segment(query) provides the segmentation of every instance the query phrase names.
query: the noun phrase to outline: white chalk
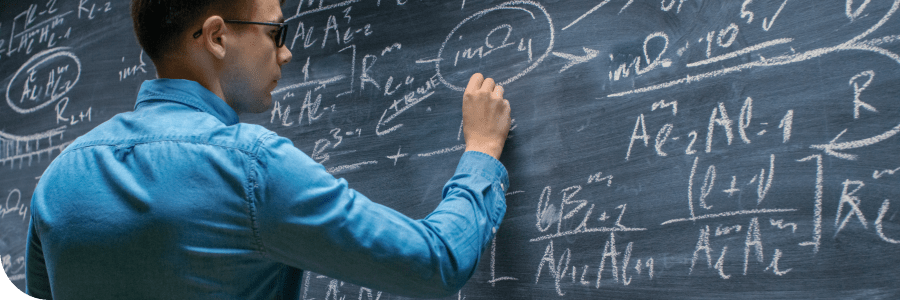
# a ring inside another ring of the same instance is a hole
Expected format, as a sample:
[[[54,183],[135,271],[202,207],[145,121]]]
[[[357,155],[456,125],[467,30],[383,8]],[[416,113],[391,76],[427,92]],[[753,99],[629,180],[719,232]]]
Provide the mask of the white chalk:
[[[645,147],[649,147],[649,136],[647,133],[646,126],[644,120],[644,115],[640,114],[637,119],[635,125],[632,135],[631,134],[629,145],[626,156],[626,161],[629,160],[633,145],[635,140],[639,140],[643,141]],[[637,135],[637,130],[640,129],[642,134]]]
[[[657,155],[664,157],[666,157],[668,154],[662,150],[662,148],[670,135],[674,126],[673,124],[665,124],[658,133],[656,137],[655,144],[654,144]]]
[[[854,119],[859,119],[859,108],[861,107],[872,112],[878,112],[876,108],[871,105],[860,100],[860,96],[862,92],[870,85],[875,75],[873,70],[868,70],[855,75],[850,79],[849,83],[854,89]],[[856,80],[862,77],[867,77],[868,79],[860,87]]]
[[[747,136],[746,129],[749,127],[752,120],[752,102],[753,102],[751,97],[747,97],[739,115],[738,130],[741,137],[745,144],[750,144],[751,142]],[[766,131],[764,130],[757,135],[761,135]]]
[[[580,21],[600,8],[611,1],[612,0],[605,0],[595,6],[587,12],[582,15],[571,23],[560,30],[565,30],[569,28]],[[630,0],[628,4],[632,4]],[[624,7],[621,9],[624,10]]]
[[[713,268],[717,270],[720,277],[725,280],[730,279],[731,275],[726,275],[724,272],[724,258],[727,251],[727,246],[723,246],[720,256],[715,265]]]
[[[757,67],[765,67],[782,66],[805,61],[823,56],[832,53],[851,50],[868,51],[877,53],[885,56],[900,64],[900,55],[875,46],[877,42],[869,41],[859,42],[864,38],[884,25],[892,16],[900,6],[900,0],[895,0],[892,6],[882,19],[866,31],[860,34],[848,41],[836,46],[819,48],[800,53],[795,53],[788,55],[783,55],[772,58],[755,61],[700,74],[694,75],[688,75],[683,78],[663,83],[608,95],[607,97],[619,97],[638,93],[642,93],[670,87],[677,85],[692,83],[733,73]]]
[[[893,175],[899,171],[900,171],[900,167],[899,167],[895,169],[888,169],[881,171],[877,171],[877,170],[873,172],[873,176],[871,176],[875,179],[878,179],[885,175],[885,174],[889,175]]]
[[[598,272],[598,276],[595,287],[599,289],[602,278],[602,274],[608,257],[610,259],[611,267],[611,271],[616,282],[619,282],[618,276],[618,272],[617,257],[619,254],[616,249],[615,242],[614,233],[610,233],[610,238],[605,244],[601,261]]]
[[[708,125],[708,132],[706,142],[706,153],[710,153],[712,149],[712,142],[714,134],[714,130],[716,125],[722,126],[725,130],[727,141],[727,145],[732,145],[733,133],[732,129],[733,121],[729,118],[723,102],[719,102],[717,108],[713,108]],[[719,117],[716,116],[718,113]]]
[[[707,265],[708,263],[708,269],[712,267],[711,249],[709,241],[709,227],[707,224],[705,227],[700,229],[700,235],[696,246],[693,255],[691,262],[691,266],[689,270],[689,274],[692,274],[695,264],[699,256],[700,251],[704,251],[706,255]]]
[[[836,237],[849,221],[852,216],[856,216],[864,228],[868,229],[866,219],[859,207],[861,200],[854,194],[866,185],[861,181],[852,181],[848,179],[843,182],[843,188],[839,204],[836,215],[835,224],[836,230],[834,236]],[[842,222],[841,220],[842,212],[845,205],[846,204],[850,206],[850,210],[844,218]],[[851,185],[855,185],[854,189],[848,193],[848,189]]]
[[[799,160],[797,162],[804,162],[816,159],[817,164],[816,181],[816,187],[814,210],[814,216],[813,223],[814,227],[813,234],[813,241],[802,242],[798,245],[803,246],[814,246],[814,253],[817,253],[819,249],[822,229],[823,181],[824,181],[823,174],[823,170],[822,155],[812,155]]]
[[[880,238],[885,241],[891,243],[896,244],[900,244],[900,240],[896,240],[888,237],[884,234],[883,229],[882,221],[888,210],[890,202],[886,199],[882,204],[879,210],[878,216],[874,224],[876,231]]]
[[[794,111],[789,109],[786,114],[780,123],[779,128],[783,128],[783,143],[787,143],[790,139],[792,131],[792,127]]]
[[[651,111],[654,111],[658,109],[672,107],[672,110],[673,116],[677,115],[678,107],[678,101],[673,100],[673,101],[668,102],[664,100],[660,100],[657,102],[653,103],[651,107]]]
[[[847,0],[846,3],[846,11],[845,13],[847,17],[851,20],[851,23],[853,21],[860,16],[870,2],[872,0],[863,0],[862,4],[860,4],[860,6],[855,9],[851,8],[854,2],[853,0]]]
[[[712,208],[712,206],[707,205],[705,200],[709,195],[714,187],[716,176],[716,169],[714,165],[710,165],[707,170],[705,175],[703,184],[700,191],[701,193],[699,200],[700,206],[705,209],[708,210]]]
[[[789,0],[784,0],[781,5],[772,17],[771,21],[769,21],[767,17],[763,19],[762,26],[763,30],[768,32],[771,28],[771,27],[775,20],[780,14],[788,1]]]
[[[772,269],[774,274],[779,275],[777,276],[782,276],[791,271],[793,269],[792,268],[782,271],[779,270],[778,263],[782,255],[782,253],[780,249],[776,249],[771,263],[765,270],[766,272],[770,269]]]
[[[766,173],[765,169],[761,169],[759,177],[759,181],[757,189],[758,201],[757,205],[761,204],[761,203],[766,196],[772,184],[774,175],[774,171],[775,155],[771,153],[770,158],[770,166],[767,179],[764,179]]]
[[[797,224],[795,223],[784,223],[783,219],[778,220],[770,219],[770,224],[779,228],[779,229],[783,229],[789,227],[791,227],[792,231],[792,233],[795,233],[797,228]]]
[[[756,214],[781,213],[798,211],[795,209],[754,209],[752,210],[748,210],[734,211],[714,214],[710,214],[689,218],[674,219],[663,222],[661,225],[666,225],[674,223],[689,221],[696,221],[696,220],[735,216],[739,215]]]
[[[752,245],[756,253],[756,260],[761,263],[763,262],[763,246],[761,238],[761,231],[760,233],[758,218],[754,217],[750,222],[749,226],[748,224],[747,237],[745,242],[745,246],[744,269],[743,274],[746,275],[748,267],[749,259],[749,255],[750,251]]]

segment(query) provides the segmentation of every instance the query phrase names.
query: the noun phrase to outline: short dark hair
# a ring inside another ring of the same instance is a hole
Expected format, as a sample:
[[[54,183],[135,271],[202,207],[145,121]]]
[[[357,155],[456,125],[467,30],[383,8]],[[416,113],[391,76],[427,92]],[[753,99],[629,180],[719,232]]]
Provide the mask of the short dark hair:
[[[230,12],[243,13],[247,11],[247,5],[252,2],[248,0],[131,0],[131,13],[135,34],[140,45],[151,59],[155,61],[176,49],[177,43],[180,36],[203,17],[214,14],[225,14]],[[282,6],[286,0],[280,0]],[[229,14],[229,17],[236,17]]]

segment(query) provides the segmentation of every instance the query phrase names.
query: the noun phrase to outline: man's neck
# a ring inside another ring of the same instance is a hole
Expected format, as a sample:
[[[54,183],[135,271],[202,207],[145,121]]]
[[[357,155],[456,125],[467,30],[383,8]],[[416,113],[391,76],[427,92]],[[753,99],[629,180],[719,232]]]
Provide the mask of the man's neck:
[[[203,72],[198,69],[206,69],[195,66],[194,64],[179,60],[168,60],[157,63],[157,74],[158,78],[177,79],[183,79],[197,82],[215,94],[221,99],[225,99],[221,85],[212,71]]]

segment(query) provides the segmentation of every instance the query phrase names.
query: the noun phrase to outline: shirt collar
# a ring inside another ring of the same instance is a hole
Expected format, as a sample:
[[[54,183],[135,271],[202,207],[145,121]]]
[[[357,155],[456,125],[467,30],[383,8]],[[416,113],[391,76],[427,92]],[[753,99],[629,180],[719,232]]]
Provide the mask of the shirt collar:
[[[135,109],[143,102],[153,100],[165,100],[183,104],[213,115],[227,126],[236,124],[240,121],[235,111],[222,99],[197,82],[188,80],[178,79],[166,79],[144,80],[138,94]]]

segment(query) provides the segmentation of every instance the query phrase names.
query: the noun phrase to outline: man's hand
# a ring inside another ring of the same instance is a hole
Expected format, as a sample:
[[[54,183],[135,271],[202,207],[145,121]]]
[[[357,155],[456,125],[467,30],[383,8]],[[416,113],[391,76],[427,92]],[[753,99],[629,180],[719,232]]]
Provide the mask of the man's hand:
[[[499,159],[510,129],[511,122],[510,117],[510,103],[503,98],[503,88],[495,83],[491,78],[484,79],[482,74],[477,73],[472,76],[464,93],[462,110],[466,147],[466,151],[478,151],[492,156]]]

